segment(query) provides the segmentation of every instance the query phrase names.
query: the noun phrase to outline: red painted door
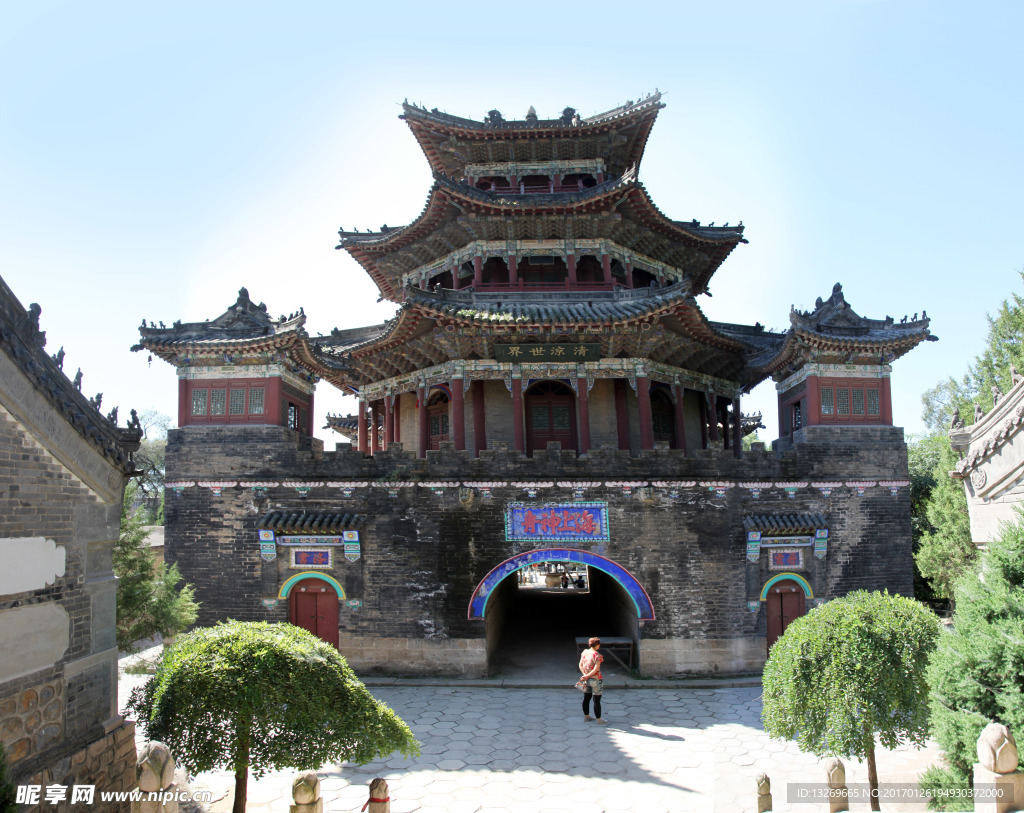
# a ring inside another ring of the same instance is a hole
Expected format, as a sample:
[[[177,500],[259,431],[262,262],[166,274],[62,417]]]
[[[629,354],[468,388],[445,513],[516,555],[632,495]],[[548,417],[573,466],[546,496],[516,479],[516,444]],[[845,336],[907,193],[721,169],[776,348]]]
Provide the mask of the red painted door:
[[[574,399],[572,391],[567,387],[558,383],[543,383],[530,389],[526,395],[527,454],[532,455],[534,450],[546,450],[548,441],[559,441],[563,450],[577,450]]]
[[[780,637],[791,622],[805,613],[805,598],[802,588],[793,581],[785,580],[774,584],[769,590],[766,601],[767,623],[767,646],[769,651],[776,640]]]
[[[292,590],[290,596],[290,619],[293,624],[307,630],[326,642],[337,648],[339,643],[338,620],[339,601],[334,589],[321,580],[311,578],[302,580]]]

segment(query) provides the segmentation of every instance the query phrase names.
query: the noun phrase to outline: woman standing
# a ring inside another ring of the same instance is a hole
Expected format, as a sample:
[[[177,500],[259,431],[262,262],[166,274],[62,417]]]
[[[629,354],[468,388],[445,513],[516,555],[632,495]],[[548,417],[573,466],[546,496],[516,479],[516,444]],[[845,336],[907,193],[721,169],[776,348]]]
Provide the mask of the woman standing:
[[[594,719],[590,714],[590,705],[592,697],[594,702],[594,713],[598,725],[606,725],[607,721],[602,718],[601,698],[603,691],[603,677],[601,671],[601,664],[604,658],[599,652],[601,643],[599,638],[593,636],[588,642],[590,648],[582,653],[579,664],[579,668],[583,675],[582,679],[587,681],[587,686],[582,703],[585,721],[590,721]]]

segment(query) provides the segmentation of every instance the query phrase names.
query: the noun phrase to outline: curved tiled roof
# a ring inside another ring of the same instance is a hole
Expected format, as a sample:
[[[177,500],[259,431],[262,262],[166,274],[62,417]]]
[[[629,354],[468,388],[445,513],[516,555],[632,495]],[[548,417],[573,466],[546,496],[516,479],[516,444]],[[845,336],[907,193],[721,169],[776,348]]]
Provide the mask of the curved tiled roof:
[[[631,101],[606,112],[585,118],[580,117],[568,107],[558,119],[540,119],[530,114],[523,120],[506,120],[493,110],[483,122],[444,113],[435,108],[431,110],[404,102],[402,118],[407,122],[434,170],[452,172],[468,163],[479,163],[479,157],[471,156],[472,149],[458,149],[456,145],[471,145],[502,140],[514,152],[516,142],[529,142],[531,156],[539,144],[556,141],[570,144],[586,141],[592,142],[588,153],[600,153],[605,159],[612,174],[618,174],[631,164],[639,164],[651,129],[660,109],[664,107],[660,93],[656,92],[635,102]],[[563,146],[558,155],[564,155],[569,151]]]
[[[138,450],[142,436],[142,429],[130,423],[126,429],[116,426],[116,410],[106,417],[101,413],[98,403],[81,392],[81,379],[77,377],[74,384],[62,370],[63,347],[59,353],[60,361],[45,352],[46,334],[39,329],[40,306],[33,304],[27,311],[1,277],[0,279],[0,352],[5,353],[44,398],[81,437],[123,473],[130,474],[137,470],[130,456]]]
[[[357,529],[363,525],[365,517],[360,514],[323,511],[312,511],[277,510],[266,513],[257,524],[258,529],[272,530],[279,534],[298,535],[335,534],[345,530]]]
[[[743,526],[745,531],[759,531],[768,536],[803,535],[812,535],[815,530],[828,528],[828,522],[823,514],[786,514],[784,515],[758,515],[743,517]]]

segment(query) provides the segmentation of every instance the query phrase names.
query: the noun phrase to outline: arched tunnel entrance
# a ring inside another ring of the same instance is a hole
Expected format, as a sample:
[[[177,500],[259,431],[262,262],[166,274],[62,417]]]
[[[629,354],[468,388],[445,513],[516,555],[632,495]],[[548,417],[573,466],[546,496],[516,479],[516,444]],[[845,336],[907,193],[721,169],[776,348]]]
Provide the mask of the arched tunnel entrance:
[[[491,571],[479,584],[470,603],[469,618],[484,619],[487,637],[488,673],[510,676],[563,679],[575,670],[578,658],[577,639],[594,637],[627,639],[633,646],[633,668],[639,663],[640,625],[643,620],[653,619],[653,607],[645,590],[632,575],[612,561],[589,552],[570,549],[548,549],[531,551],[508,560]],[[610,673],[625,673],[628,662],[628,646],[616,652],[626,664],[620,663],[606,651],[605,665]],[[562,573],[569,583],[563,587]]]

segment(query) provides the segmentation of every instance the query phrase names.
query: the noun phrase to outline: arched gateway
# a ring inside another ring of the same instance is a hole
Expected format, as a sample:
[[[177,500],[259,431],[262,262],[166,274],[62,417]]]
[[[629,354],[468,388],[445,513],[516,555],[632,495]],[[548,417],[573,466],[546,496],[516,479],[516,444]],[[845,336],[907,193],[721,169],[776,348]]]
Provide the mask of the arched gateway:
[[[521,568],[546,561],[577,562],[598,569],[612,577],[629,595],[636,609],[638,621],[653,620],[655,616],[651,599],[641,584],[626,570],[611,560],[588,551],[564,548],[553,548],[528,551],[506,560],[493,569],[480,581],[471,597],[468,612],[468,619],[484,620],[489,598],[496,587],[506,578]]]

